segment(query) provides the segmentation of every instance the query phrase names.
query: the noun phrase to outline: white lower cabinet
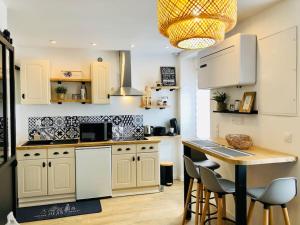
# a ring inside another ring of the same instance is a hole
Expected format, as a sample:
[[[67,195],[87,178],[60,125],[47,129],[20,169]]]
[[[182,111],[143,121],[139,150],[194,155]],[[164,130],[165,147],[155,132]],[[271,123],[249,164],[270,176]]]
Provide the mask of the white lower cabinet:
[[[38,205],[75,201],[75,166],[74,149],[67,148],[69,149],[61,149],[58,151],[53,151],[46,149],[24,151],[17,151],[17,159],[18,163],[17,168],[18,194],[18,207],[24,207]],[[70,152],[67,154],[57,154],[57,152],[61,153]]]
[[[53,195],[71,193],[75,193],[75,159],[73,158],[60,158],[58,159],[52,159],[48,161],[48,195]]]
[[[29,160],[19,161],[18,164],[18,194],[19,198],[23,198],[30,197],[47,195],[47,160],[45,159],[38,159],[36,160]]]
[[[139,144],[134,146],[131,145],[130,151],[124,151],[127,149],[126,145],[118,146],[113,146],[112,165],[112,187],[114,191],[128,189],[128,190],[133,189],[153,187],[159,185],[159,159],[158,144],[154,144],[149,147],[147,144],[143,145]],[[143,152],[139,151],[143,148]]]
[[[113,155],[112,158],[112,188],[115,189],[119,189],[136,187],[136,154],[122,154],[118,155]]]

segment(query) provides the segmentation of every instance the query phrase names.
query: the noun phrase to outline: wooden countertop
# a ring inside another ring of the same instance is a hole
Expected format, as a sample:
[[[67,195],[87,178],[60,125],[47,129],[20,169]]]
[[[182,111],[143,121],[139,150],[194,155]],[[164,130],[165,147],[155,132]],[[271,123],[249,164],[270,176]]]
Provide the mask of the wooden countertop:
[[[216,158],[231,164],[238,165],[259,165],[268,164],[281,163],[294,162],[298,160],[298,157],[290,154],[281,152],[279,151],[268,149],[256,146],[251,147],[249,150],[240,150],[240,151],[249,153],[254,155],[249,156],[237,157],[232,157],[219,154],[217,152],[213,152],[202,148],[191,142],[189,142],[193,140],[186,140],[182,141],[183,144],[184,145],[194,150],[199,151]],[[210,140],[218,144],[229,147],[225,139],[217,138],[219,139],[214,139]]]
[[[80,142],[73,144],[62,144],[46,145],[42,145],[22,146],[17,146],[17,150],[31,150],[35,149],[54,148],[65,148],[76,147],[74,148],[83,147],[88,147],[101,146],[120,145],[140,144],[146,144],[159,143],[160,141],[160,139],[155,137],[156,138],[148,138],[148,140],[143,140],[123,141],[115,141],[109,140],[111,141],[93,142]]]

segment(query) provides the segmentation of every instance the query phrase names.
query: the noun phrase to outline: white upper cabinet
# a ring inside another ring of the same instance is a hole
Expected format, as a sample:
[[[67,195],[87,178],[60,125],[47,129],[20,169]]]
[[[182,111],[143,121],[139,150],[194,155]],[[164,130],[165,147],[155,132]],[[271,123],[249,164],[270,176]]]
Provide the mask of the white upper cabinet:
[[[45,60],[27,60],[21,62],[21,76],[20,80],[21,84],[21,104],[50,104],[50,79],[49,81],[50,73],[50,65],[49,61]]]
[[[225,41],[215,46],[203,50],[198,53],[199,66],[198,85],[199,89],[211,89],[223,87],[237,86],[252,85],[256,83],[256,36],[254,35],[239,34],[225,40]]]
[[[95,104],[109,104],[110,102],[110,66],[108,63],[100,62],[96,62],[91,65],[91,71],[92,91],[92,103]]]

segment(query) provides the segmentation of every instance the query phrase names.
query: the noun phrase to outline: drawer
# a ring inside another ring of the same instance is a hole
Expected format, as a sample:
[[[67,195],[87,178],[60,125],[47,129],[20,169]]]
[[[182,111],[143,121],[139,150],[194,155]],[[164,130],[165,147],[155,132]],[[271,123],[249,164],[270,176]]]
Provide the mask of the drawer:
[[[131,154],[136,153],[136,145],[113,145],[112,148],[112,154]]]
[[[33,150],[21,150],[17,151],[17,160],[25,160],[42,159],[46,159],[47,157],[47,149],[35,149]]]
[[[73,158],[75,154],[75,152],[74,148],[49,148],[48,151],[48,158]]]
[[[158,144],[138,144],[137,147],[137,152],[157,152],[158,150]]]

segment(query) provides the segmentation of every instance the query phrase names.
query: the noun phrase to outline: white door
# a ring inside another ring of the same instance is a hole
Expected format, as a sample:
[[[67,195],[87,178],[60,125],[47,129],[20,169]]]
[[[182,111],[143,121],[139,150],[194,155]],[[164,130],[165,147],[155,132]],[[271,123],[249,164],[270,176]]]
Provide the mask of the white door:
[[[113,155],[112,158],[112,186],[113,190],[116,189],[120,189],[136,187],[136,154],[122,154],[120,155]]]
[[[38,160],[30,160],[18,161],[17,171],[18,175],[18,197],[21,198],[40,196],[46,196],[47,194],[47,160],[45,159],[42,159]]]
[[[48,161],[48,195],[66,194],[71,193],[75,193],[75,158],[61,158],[57,159],[52,159]]]
[[[100,62],[96,62],[92,64],[91,69],[92,92],[92,103],[95,104],[109,104],[110,102],[110,66],[108,63]]]
[[[21,104],[50,104],[50,82],[49,78],[50,68],[49,61],[45,60],[33,60],[29,61],[22,61],[21,66],[21,74],[20,78],[21,86]]]
[[[137,185],[138,187],[159,185],[159,156],[158,152],[153,152],[155,153],[141,153],[137,155]]]

